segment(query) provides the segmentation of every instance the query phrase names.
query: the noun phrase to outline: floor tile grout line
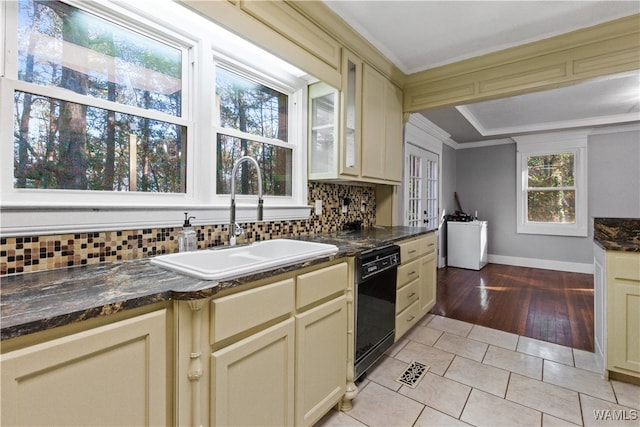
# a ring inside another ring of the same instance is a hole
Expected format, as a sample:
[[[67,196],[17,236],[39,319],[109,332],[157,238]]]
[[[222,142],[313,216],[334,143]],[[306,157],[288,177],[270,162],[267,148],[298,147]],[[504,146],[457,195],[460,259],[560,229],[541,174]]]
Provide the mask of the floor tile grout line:
[[[578,391],[562,386],[548,382],[544,381],[544,361],[548,360],[552,362],[558,363],[562,365],[576,369],[581,369],[576,367],[568,365],[563,364],[552,360],[539,357],[520,352],[522,354],[540,359],[543,361],[542,365],[541,380],[536,379],[505,369],[488,365],[489,366],[509,372],[509,378],[505,395],[503,399],[505,400],[539,412],[544,413],[544,412],[526,405],[519,402],[514,401],[507,398],[508,388],[511,381],[512,374],[520,375],[522,377],[545,384],[560,388],[564,390],[579,394],[577,395],[583,394],[606,402],[610,402],[607,400],[597,396],[593,396],[586,392],[582,391]],[[455,380],[445,376],[447,372],[451,366],[455,357],[461,357],[475,362],[482,363],[466,357],[455,353],[450,353],[443,350],[437,349],[439,350],[453,355],[454,357],[449,363],[447,367],[444,371],[442,375],[437,374],[432,372],[434,375],[438,375],[449,380],[465,386],[469,387],[473,390],[474,389],[482,390],[476,387],[473,387],[469,385]],[[409,341],[424,345],[424,344],[409,339]],[[547,414],[557,418],[561,418],[551,414]],[[616,397],[616,402],[612,402],[610,403],[614,403],[619,404]],[[465,402],[465,407],[468,400],[468,396]],[[492,393],[486,392],[489,394],[497,396]],[[582,370],[586,372],[590,371]],[[400,359],[396,359],[400,361]],[[464,412],[464,406],[463,409]]]
[[[542,418],[546,415],[561,419],[568,422],[573,422],[564,418],[533,408],[522,403],[507,399],[508,392],[514,374],[533,381],[562,389],[572,393],[576,393],[578,397],[578,402],[581,420],[581,424],[584,425],[584,416],[582,404],[583,397],[588,396],[601,401],[616,404],[627,408],[634,409],[619,402],[618,394],[610,379],[608,381],[615,400],[613,401],[596,396],[589,392],[576,390],[559,385],[544,380],[545,360],[566,367],[576,369],[581,372],[598,375],[598,373],[581,367],[576,365],[576,353],[574,348],[554,343],[548,343],[553,345],[570,349],[571,351],[572,365],[563,363],[553,359],[549,359],[521,351],[517,351],[523,337],[517,334],[516,347],[514,350],[470,337],[470,335],[476,325],[473,325],[469,332],[464,336],[451,333],[451,332],[429,326],[436,316],[432,316],[428,321],[420,325],[420,327],[429,327],[440,333],[437,339],[431,344],[426,344],[409,338],[403,343],[401,348],[395,350],[393,355],[386,355],[406,365],[404,360],[397,359],[396,357],[409,343],[413,343],[436,349],[453,356],[449,362],[441,375],[430,371],[432,374],[437,375],[448,380],[468,387],[469,391],[465,399],[465,403],[462,407],[458,420],[462,421],[461,417],[467,407],[471,394],[474,389],[487,393],[498,398],[530,409],[542,414]],[[455,380],[445,376],[449,370],[456,357],[458,357],[508,372],[509,376],[507,382],[507,386],[503,397],[494,394]],[[484,363],[488,352],[491,346],[515,353],[542,360],[541,374],[540,379],[534,378],[500,367],[491,365]],[[436,343],[443,337],[445,333],[467,339],[487,345],[480,361],[478,361],[457,353],[453,353],[435,347]],[[371,379],[366,383],[374,382],[378,385],[413,401],[421,405],[422,409],[420,413],[413,423],[414,425],[427,406],[432,409],[442,414],[443,412],[409,396],[402,393],[404,386],[401,386],[397,391],[383,385]],[[529,338],[530,340],[544,344],[546,341],[540,340],[533,338]]]

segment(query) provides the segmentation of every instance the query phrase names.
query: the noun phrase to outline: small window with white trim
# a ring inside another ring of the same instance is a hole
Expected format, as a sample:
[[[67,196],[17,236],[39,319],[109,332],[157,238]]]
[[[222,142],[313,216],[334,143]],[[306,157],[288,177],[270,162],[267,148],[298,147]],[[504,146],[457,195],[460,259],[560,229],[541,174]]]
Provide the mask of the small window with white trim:
[[[518,142],[517,151],[517,189],[518,205],[517,212],[518,220],[517,233],[577,236],[587,236],[587,161],[586,157],[587,147],[586,135],[570,135],[554,134],[552,135],[539,135],[513,138]]]

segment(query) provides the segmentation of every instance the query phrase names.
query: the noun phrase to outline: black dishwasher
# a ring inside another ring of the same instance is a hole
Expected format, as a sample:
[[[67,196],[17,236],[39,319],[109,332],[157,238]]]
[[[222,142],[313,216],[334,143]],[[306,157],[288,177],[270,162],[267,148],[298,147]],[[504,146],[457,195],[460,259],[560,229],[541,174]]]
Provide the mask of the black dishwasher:
[[[355,351],[355,379],[357,379],[379,359],[387,349],[393,345],[395,332],[395,317],[397,270],[400,260],[400,248],[396,245],[389,245],[362,252],[356,259],[356,276]]]

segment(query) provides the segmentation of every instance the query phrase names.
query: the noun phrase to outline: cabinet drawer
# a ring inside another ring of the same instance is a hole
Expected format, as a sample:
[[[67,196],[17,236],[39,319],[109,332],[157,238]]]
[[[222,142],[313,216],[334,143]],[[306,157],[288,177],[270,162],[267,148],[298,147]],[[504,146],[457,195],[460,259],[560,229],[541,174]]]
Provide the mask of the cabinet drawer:
[[[418,315],[419,307],[418,301],[416,301],[402,312],[396,316],[396,321],[395,342],[399,339],[413,326],[417,323],[419,319]]]
[[[416,279],[420,277],[420,269],[419,260],[417,260],[404,264],[404,263],[398,267],[397,276],[397,287],[399,288],[405,285],[411,281]]]
[[[420,244],[420,248],[419,250],[421,254],[427,254],[432,252],[436,250],[436,233],[432,233],[428,235],[419,239]]]
[[[611,268],[612,274],[614,278],[619,279],[636,281],[640,281],[640,254],[632,253],[613,253],[609,252],[608,255],[611,259],[610,268],[608,265],[607,269]]]
[[[346,262],[303,274],[298,276],[297,280],[296,297],[296,308],[300,308],[335,294],[342,292],[346,289],[348,281],[348,272]]]
[[[403,264],[416,258],[420,255],[420,240],[411,240],[411,241],[399,243],[401,256],[400,257],[401,263]]]
[[[294,279],[290,278],[282,281],[212,300],[211,330],[211,340],[212,344],[292,312],[294,308]]]
[[[407,285],[398,290],[396,296],[396,313],[400,313],[406,308],[418,299],[418,290],[419,280],[417,279]]]

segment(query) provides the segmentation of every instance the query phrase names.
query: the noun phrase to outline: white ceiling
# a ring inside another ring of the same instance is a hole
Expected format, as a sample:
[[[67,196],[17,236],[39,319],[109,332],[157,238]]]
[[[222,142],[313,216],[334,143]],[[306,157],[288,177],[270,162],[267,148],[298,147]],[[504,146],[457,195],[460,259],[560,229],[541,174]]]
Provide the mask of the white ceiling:
[[[450,1],[382,1],[370,0],[348,1],[324,1],[327,5],[404,72],[408,74],[576,30],[640,12],[640,1]],[[640,122],[640,78],[638,73],[629,73],[615,78],[601,79],[561,89],[469,105],[462,108],[449,108],[422,112],[424,116],[445,131],[456,142],[472,142],[524,133],[598,125]]]

